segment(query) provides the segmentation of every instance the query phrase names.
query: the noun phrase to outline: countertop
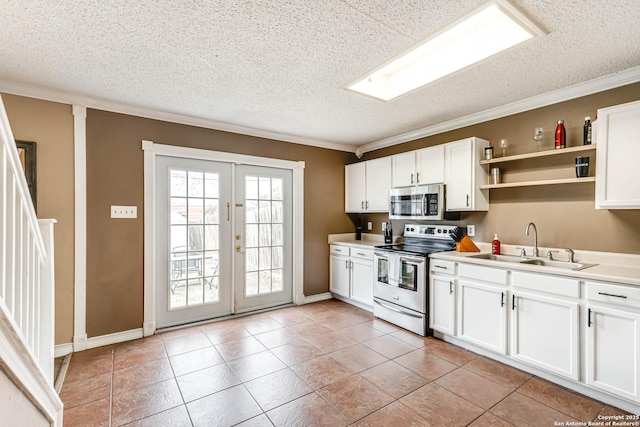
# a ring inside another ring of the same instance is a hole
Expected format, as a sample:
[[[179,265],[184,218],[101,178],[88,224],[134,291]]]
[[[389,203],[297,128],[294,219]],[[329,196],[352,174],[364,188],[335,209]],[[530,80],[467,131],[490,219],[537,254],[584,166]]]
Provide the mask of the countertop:
[[[620,283],[629,285],[640,286],[640,256],[629,254],[620,254],[584,251],[576,251],[575,262],[596,263],[597,265],[578,270],[572,270],[552,267],[522,264],[492,260],[472,258],[471,256],[481,253],[491,253],[479,245],[482,252],[459,252],[453,251],[430,254],[431,258],[489,266],[499,268],[571,277],[587,280],[591,280]],[[516,253],[507,253],[511,256]]]
[[[476,264],[506,269],[578,278],[582,280],[590,280],[619,283],[629,285],[640,286],[640,255],[605,252],[575,250],[574,261],[584,263],[597,264],[580,270],[573,270],[551,267],[474,258],[470,257],[482,253],[491,253],[491,243],[474,242],[482,252],[464,252],[450,251],[431,254],[431,258]],[[342,245],[369,249],[384,244],[384,236],[379,234],[362,233],[362,240],[355,240],[355,233],[329,234],[328,239],[328,244]],[[567,260],[562,248],[552,248],[540,247],[540,253],[545,254],[550,250],[557,250],[561,252],[553,255],[555,260]],[[503,254],[518,256],[519,251],[516,246],[502,244],[501,248]],[[402,243],[402,236],[396,236],[393,243]],[[528,246],[527,251],[531,252]]]

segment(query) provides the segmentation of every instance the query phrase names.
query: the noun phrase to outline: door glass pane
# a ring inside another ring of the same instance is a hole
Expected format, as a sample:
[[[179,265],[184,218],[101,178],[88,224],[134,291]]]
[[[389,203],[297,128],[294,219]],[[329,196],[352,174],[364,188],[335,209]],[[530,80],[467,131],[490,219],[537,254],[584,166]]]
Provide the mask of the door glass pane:
[[[169,310],[177,309],[218,302],[219,298],[218,286],[219,282],[219,193],[219,174],[170,169],[169,176],[170,206],[171,204],[169,247]]]
[[[400,281],[399,286],[409,290],[416,291],[417,289],[417,265],[411,264],[405,262],[401,262],[401,268]]]
[[[283,178],[245,176],[245,243],[246,247],[245,258],[245,273],[246,283],[245,292],[247,296],[261,295],[283,291],[284,287],[283,283],[284,253],[283,245],[284,239],[283,232],[284,214],[283,201]]]

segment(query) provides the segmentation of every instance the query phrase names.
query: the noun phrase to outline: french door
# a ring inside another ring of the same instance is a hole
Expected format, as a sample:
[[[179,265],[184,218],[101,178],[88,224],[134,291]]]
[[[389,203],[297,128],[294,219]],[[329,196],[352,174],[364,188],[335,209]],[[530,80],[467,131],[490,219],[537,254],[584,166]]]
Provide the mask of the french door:
[[[156,293],[157,323],[159,327],[169,326],[232,313],[231,290],[232,275],[231,234],[231,204],[232,166],[228,163],[159,156],[156,161],[157,204],[156,209]]]
[[[239,165],[236,169],[236,216],[234,236],[235,266],[235,312],[243,312],[292,302],[292,170],[253,166]]]
[[[160,328],[288,303],[292,301],[292,170],[165,156],[157,156],[156,161],[156,257],[155,261],[156,275],[156,323]]]

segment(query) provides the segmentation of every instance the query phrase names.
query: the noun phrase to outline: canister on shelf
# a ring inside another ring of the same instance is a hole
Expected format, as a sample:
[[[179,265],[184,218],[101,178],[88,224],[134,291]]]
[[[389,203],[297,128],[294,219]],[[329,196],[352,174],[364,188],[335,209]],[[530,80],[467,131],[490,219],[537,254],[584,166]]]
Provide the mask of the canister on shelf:
[[[493,147],[489,145],[484,148],[484,153],[486,161],[487,160],[489,160],[493,158]]]
[[[490,184],[494,185],[500,183],[500,169],[496,167],[492,168],[491,168],[490,172],[491,172],[490,180]]]

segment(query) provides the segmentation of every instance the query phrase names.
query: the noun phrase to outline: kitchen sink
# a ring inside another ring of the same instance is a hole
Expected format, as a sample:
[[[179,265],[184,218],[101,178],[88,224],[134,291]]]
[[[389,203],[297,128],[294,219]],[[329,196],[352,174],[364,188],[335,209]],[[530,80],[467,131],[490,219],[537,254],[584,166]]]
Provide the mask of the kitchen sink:
[[[516,263],[520,263],[528,260],[529,259],[517,256],[504,255],[486,254],[479,254],[477,255],[471,255],[470,258],[484,259],[491,260],[499,261]]]
[[[526,264],[543,266],[575,270],[579,270],[596,265],[597,264],[590,264],[574,262],[570,262],[558,261],[542,259],[527,259],[522,261],[523,264]]]
[[[535,258],[529,258],[516,256],[487,254],[470,255],[470,258],[482,259],[514,263],[533,265],[566,269],[575,270],[579,270],[596,265],[598,264],[591,264],[575,262],[569,262]]]

